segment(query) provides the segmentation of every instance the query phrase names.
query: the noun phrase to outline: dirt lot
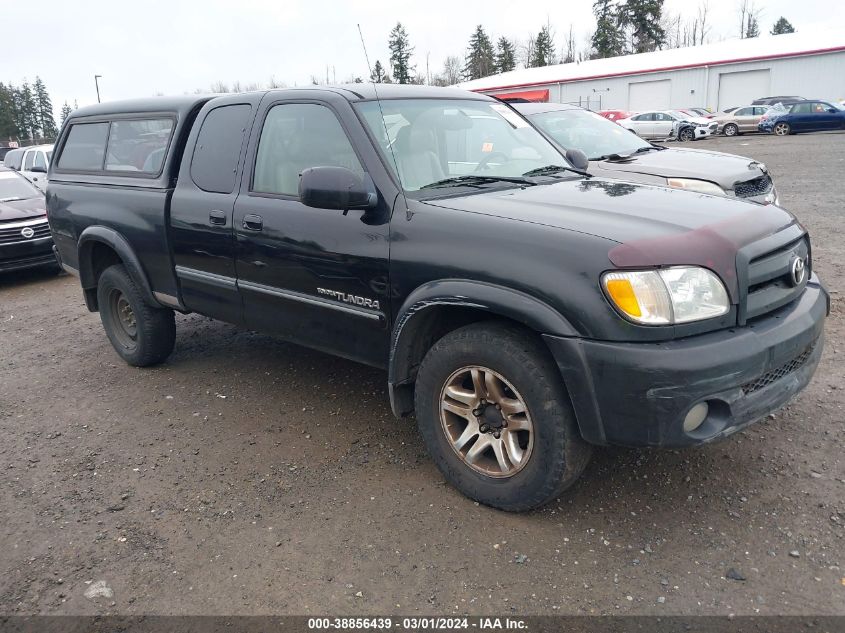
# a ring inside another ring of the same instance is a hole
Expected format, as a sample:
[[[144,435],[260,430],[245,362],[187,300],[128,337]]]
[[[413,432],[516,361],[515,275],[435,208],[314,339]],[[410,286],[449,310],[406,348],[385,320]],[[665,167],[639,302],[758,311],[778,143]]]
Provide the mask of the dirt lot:
[[[845,614],[845,404],[843,311],[845,175],[845,133],[788,137],[746,137],[699,142],[698,147],[741,153],[766,162],[775,176],[783,201],[813,234],[815,268],[835,294],[824,360],[810,388],[776,416],[720,444],[683,451],[598,450],[580,485],[540,512],[512,516],[474,504],[446,485],[426,455],[413,423],[394,421],[389,409],[383,373],[194,315],[178,317],[177,351],[163,367],[141,370],[124,365],[111,349],[96,314],[86,312],[76,278],[35,273],[0,279],[0,613],[241,614],[438,613]],[[114,597],[85,598],[103,580]]]

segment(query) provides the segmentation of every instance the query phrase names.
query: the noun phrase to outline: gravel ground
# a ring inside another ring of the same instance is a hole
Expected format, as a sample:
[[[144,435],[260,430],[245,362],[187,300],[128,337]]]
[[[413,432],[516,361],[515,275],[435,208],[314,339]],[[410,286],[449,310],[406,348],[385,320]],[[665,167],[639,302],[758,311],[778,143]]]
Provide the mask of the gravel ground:
[[[769,164],[783,201],[811,231],[816,270],[835,294],[823,362],[810,387],[781,412],[720,444],[680,451],[598,450],[579,485],[541,511],[513,516],[472,503],[447,485],[427,457],[413,423],[395,421],[390,414],[383,373],[194,315],[178,317],[177,350],[165,365],[145,371],[125,366],[111,349],[96,315],[86,312],[76,278],[35,273],[0,279],[0,614],[316,614],[320,613],[679,614],[845,614],[845,474],[843,422],[843,231],[845,134],[820,134],[784,138],[747,136],[698,142],[694,146],[744,154]]]

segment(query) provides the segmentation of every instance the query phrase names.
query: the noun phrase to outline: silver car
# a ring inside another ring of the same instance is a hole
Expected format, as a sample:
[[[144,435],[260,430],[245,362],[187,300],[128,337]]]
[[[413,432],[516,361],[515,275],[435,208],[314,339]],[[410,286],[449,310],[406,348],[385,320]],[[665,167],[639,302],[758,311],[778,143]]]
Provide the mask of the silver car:
[[[747,106],[736,108],[731,113],[724,112],[717,115],[713,120],[718,123],[718,132],[727,136],[735,136],[745,133],[758,131],[758,124],[762,116],[769,108],[769,106]]]
[[[597,114],[572,105],[549,103],[513,103],[513,107],[549,138],[564,150],[581,150],[588,160],[587,171],[594,176],[658,185],[713,195],[735,197],[762,204],[778,204],[778,197],[771,177],[764,164],[749,158],[723,153],[685,147],[669,148],[650,143]]]

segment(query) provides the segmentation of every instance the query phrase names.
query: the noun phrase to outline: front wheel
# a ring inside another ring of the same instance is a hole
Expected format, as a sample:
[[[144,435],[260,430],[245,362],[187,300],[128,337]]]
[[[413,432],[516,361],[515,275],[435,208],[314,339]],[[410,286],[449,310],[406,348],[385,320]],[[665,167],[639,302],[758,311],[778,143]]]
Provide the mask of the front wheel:
[[[449,482],[467,496],[487,505],[509,511],[522,511],[537,507],[557,497],[578,479],[589,460],[591,448],[580,436],[572,409],[558,370],[543,343],[531,334],[505,324],[472,324],[449,333],[434,345],[424,358],[416,380],[415,403],[419,429],[433,460]]]
[[[112,265],[103,272],[98,281],[97,294],[100,316],[104,329],[114,348],[124,361],[133,366],[143,367],[163,362],[173,350],[175,342],[175,320],[173,310],[154,308],[145,302],[137,286],[122,265]]]
[[[729,137],[736,136],[740,133],[737,125],[733,124],[726,124],[723,129],[724,135]]]
[[[680,131],[678,136],[679,140],[685,142],[689,142],[695,140],[695,136],[694,131],[690,128],[685,128]]]
[[[775,135],[783,136],[791,134],[791,129],[789,124],[784,122],[776,123],[773,129]]]

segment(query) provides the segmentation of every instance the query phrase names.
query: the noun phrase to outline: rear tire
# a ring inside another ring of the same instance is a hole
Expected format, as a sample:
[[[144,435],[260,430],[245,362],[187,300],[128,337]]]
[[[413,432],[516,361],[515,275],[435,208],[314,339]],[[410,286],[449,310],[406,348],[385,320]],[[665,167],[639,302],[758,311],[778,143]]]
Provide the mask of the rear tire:
[[[723,134],[730,137],[739,135],[739,129],[737,125],[733,124],[726,124],[723,129]]]
[[[415,404],[419,429],[433,460],[448,481],[465,495],[481,503],[507,511],[524,511],[540,506],[557,497],[577,480],[588,463],[593,448],[580,437],[573,411],[559,372],[547,349],[536,336],[506,324],[485,323],[466,326],[444,336],[426,354],[416,379]]]
[[[163,362],[175,348],[175,320],[173,310],[154,308],[145,302],[137,286],[127,272],[123,265],[113,265],[103,272],[98,281],[97,296],[101,320],[106,333],[114,348],[124,361],[133,366],[144,367]]]

